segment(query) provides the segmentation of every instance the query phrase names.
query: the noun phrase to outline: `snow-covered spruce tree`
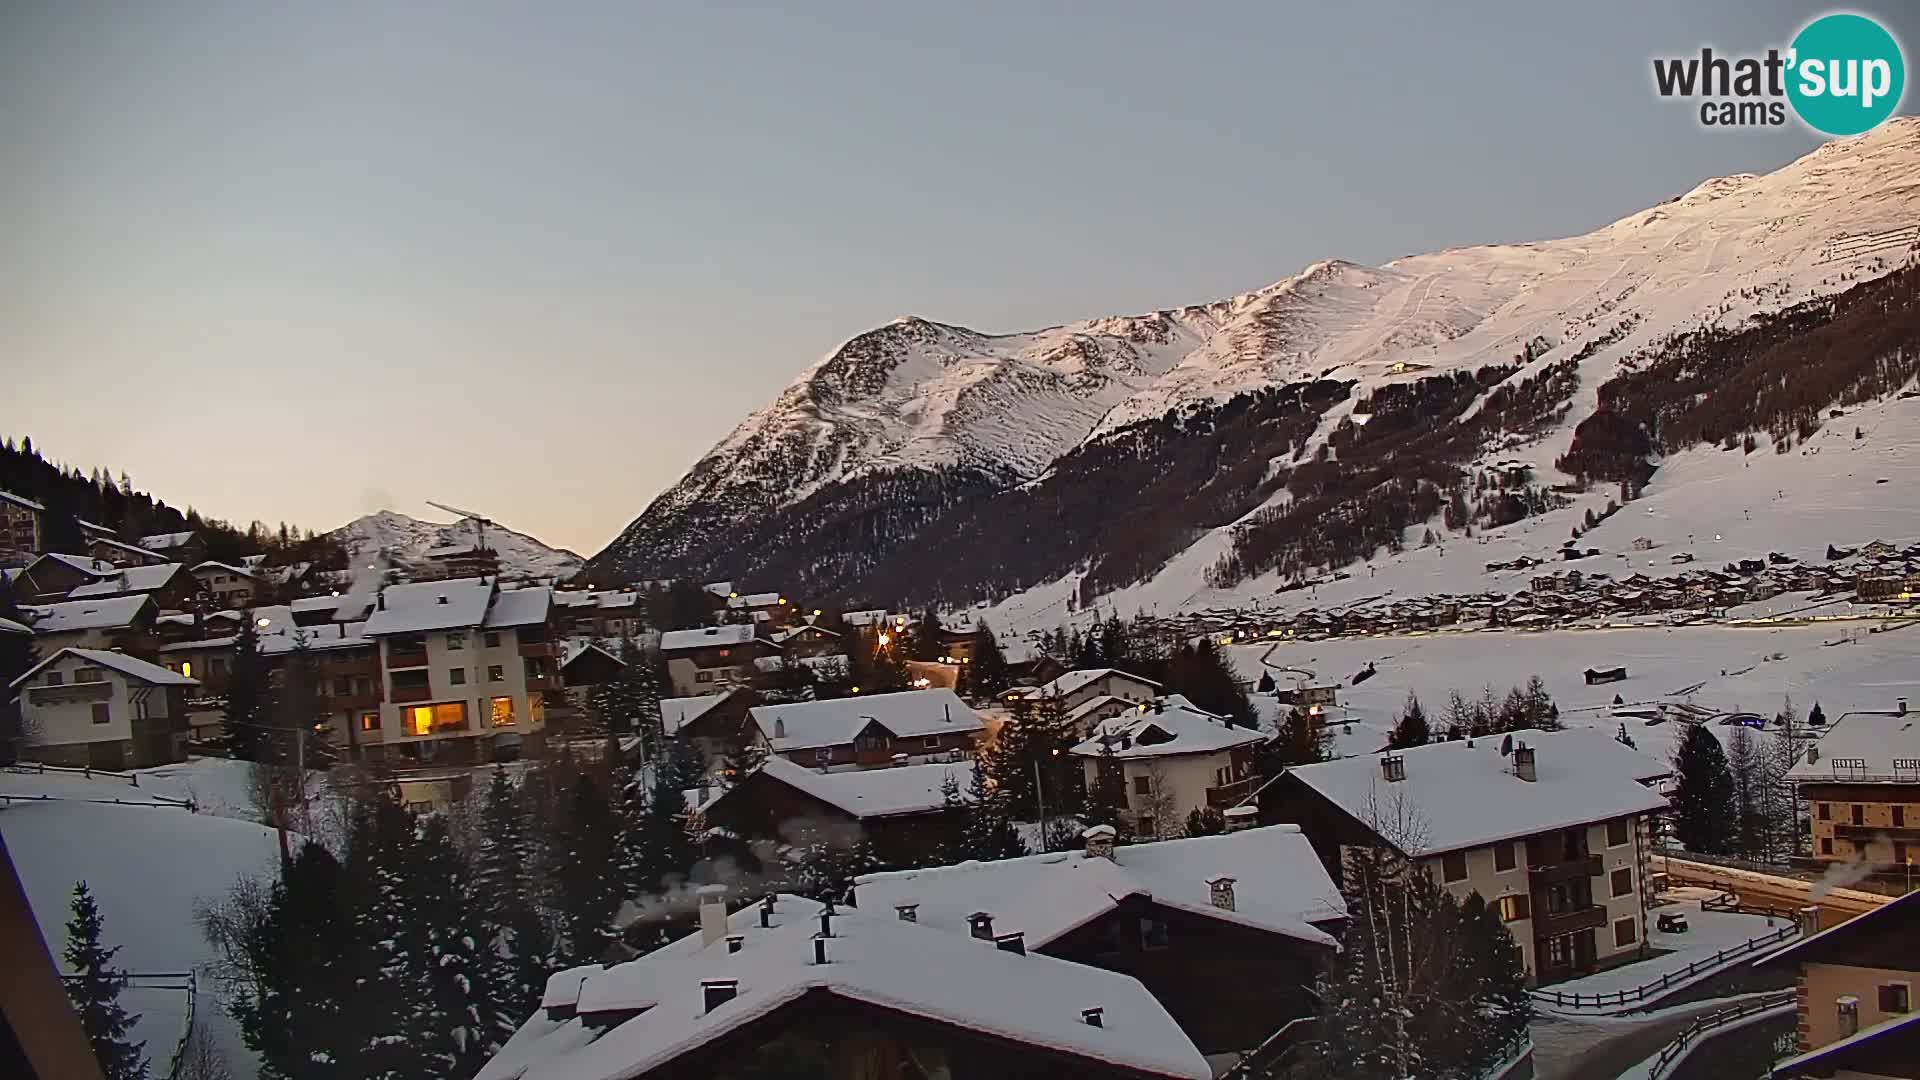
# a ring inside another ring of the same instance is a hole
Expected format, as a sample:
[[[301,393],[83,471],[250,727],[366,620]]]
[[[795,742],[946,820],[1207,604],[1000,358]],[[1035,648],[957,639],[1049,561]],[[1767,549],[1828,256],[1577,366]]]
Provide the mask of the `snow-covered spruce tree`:
[[[614,822],[610,803],[590,774],[579,772],[564,802],[563,827],[558,840],[563,853],[555,869],[554,898],[558,906],[559,939],[558,956],[564,967],[596,961],[609,943],[607,931],[618,902],[613,884],[615,877],[612,866]]]
[[[489,940],[487,952],[501,1007],[496,1019],[500,1039],[505,1037],[536,1008],[544,986],[552,935],[535,904],[538,891],[533,875],[534,853],[519,795],[503,769],[495,767],[483,804],[475,857],[475,900],[480,906]]]
[[[991,784],[985,770],[976,762],[969,779],[959,853],[953,861],[972,859],[986,861],[1018,857],[1029,853],[1010,817],[1007,798]],[[947,779],[957,786],[957,780],[950,775]]]
[[[1409,690],[1401,718],[1390,735],[1388,746],[1393,749],[1403,749],[1408,747],[1425,745],[1430,739],[1431,734],[1427,716],[1415,692]]]
[[[1675,833],[1682,846],[1688,850],[1705,854],[1726,854],[1732,852],[1739,809],[1734,780],[1724,751],[1712,732],[1700,725],[1694,725],[1682,737],[1674,757],[1676,784],[1671,802]]]
[[[930,609],[923,612],[912,628],[909,650],[912,659],[920,661],[934,661],[945,653],[942,637],[943,628],[936,614]]]
[[[355,953],[359,946],[351,903],[342,866],[326,848],[309,841],[283,869],[270,889],[265,917],[242,931],[246,967],[255,974],[252,993],[238,995],[230,1007],[248,1047],[260,1055],[263,1080],[325,1080],[339,1075],[346,1064],[343,1049],[352,1043],[348,1005],[356,991]]]
[[[229,668],[223,731],[234,757],[251,761],[265,761],[274,747],[269,730],[271,689],[252,619],[242,619]]]
[[[65,984],[105,1080],[144,1080],[150,1068],[143,1053],[144,1043],[130,1041],[127,1037],[138,1016],[128,1014],[118,1000],[128,981],[125,971],[112,963],[120,947],[103,944],[103,918],[85,881],[79,881],[74,888],[63,961],[71,976]]]
[[[658,774],[646,800],[641,825],[641,867],[637,883],[642,894],[657,894],[674,881],[685,881],[699,856],[699,847],[687,827],[687,810],[683,782],[664,768]]]
[[[1005,657],[992,631],[983,619],[976,623],[976,642],[972,664],[966,666],[970,692],[981,696],[995,695],[1006,689],[1009,679]]]
[[[1751,730],[1743,725],[1736,725],[1728,730],[1725,752],[1728,770],[1732,778],[1735,804],[1734,829],[1734,848],[1742,857],[1759,860],[1764,858],[1766,824],[1761,807],[1766,781],[1761,750]]]
[[[1473,1007],[1470,1023],[1473,1033],[1467,1065],[1471,1073],[1482,1075],[1510,1056],[1528,1036],[1532,1017],[1531,999],[1518,947],[1496,907],[1486,904],[1475,891],[1461,907],[1460,925],[1466,938],[1463,954],[1471,958],[1473,977],[1469,992]]]
[[[442,814],[430,814],[418,820],[407,873],[417,934],[425,946],[416,957],[429,996],[421,1003],[431,1036],[430,1052],[438,1064],[437,1076],[470,1076],[477,1072],[504,1043],[502,987],[493,977],[497,969],[486,944],[489,936],[478,905],[473,903],[473,878]]]
[[[353,1055],[347,1071],[368,1080],[417,1080],[444,1075],[444,1055],[435,1052],[441,1044],[427,973],[430,943],[415,909],[416,892],[408,878],[414,863],[415,817],[390,796],[376,799],[357,831],[349,859],[365,893],[356,911],[357,936],[366,944],[349,1010],[355,1022],[349,1026],[359,1045],[342,1044]]]

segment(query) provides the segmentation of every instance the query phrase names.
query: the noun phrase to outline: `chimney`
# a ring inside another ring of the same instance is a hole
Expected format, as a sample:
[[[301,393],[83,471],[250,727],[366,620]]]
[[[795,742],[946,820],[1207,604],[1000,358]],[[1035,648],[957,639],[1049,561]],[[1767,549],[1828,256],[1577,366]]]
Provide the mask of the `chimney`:
[[[1255,827],[1258,823],[1258,807],[1250,804],[1232,807],[1223,812],[1226,832],[1236,832]]]
[[[1383,780],[1391,783],[1404,781],[1406,774],[1404,757],[1398,754],[1388,754],[1381,757],[1380,761]]]
[[[376,596],[376,605],[377,609],[383,611],[387,609],[384,596],[384,585],[378,589]]]
[[[1212,906],[1230,912],[1236,911],[1234,885],[1236,879],[1228,875],[1208,881]]]
[[[1523,742],[1516,745],[1512,756],[1515,776],[1526,782],[1537,782],[1536,750]]]
[[[731,979],[711,979],[702,981],[704,1012],[711,1013],[714,1009],[737,996],[739,981]]]
[[[913,923],[917,923],[917,903],[903,903],[895,906],[896,913],[899,921]]]
[[[813,940],[814,948],[814,964],[819,965],[824,965],[829,963],[827,952],[827,940],[823,937],[816,936]]]
[[[774,737],[778,739],[783,739],[787,737],[786,725],[783,717],[776,715],[774,725]]]
[[[1904,716],[1908,711],[1908,701],[1906,697],[1897,698],[1896,707],[1896,715]]]
[[[443,594],[436,597],[437,605],[447,605],[449,601],[447,597]]]
[[[698,888],[699,906],[698,911],[703,947],[717,943],[725,937],[727,932],[727,914],[724,900],[725,885],[705,885]]]
[[[1025,956],[1024,932],[1014,932],[1009,934],[993,936],[993,940],[998,950]]]
[[[968,916],[968,922],[972,937],[984,940],[992,940],[994,936],[993,931],[991,914],[986,912],[976,912]]]
[[[760,923],[762,928],[770,928],[772,915],[775,907],[775,897],[769,893],[763,900],[760,906]]]
[[[1798,908],[1796,920],[1802,937],[1810,937],[1820,931],[1820,908],[1815,905]]]
[[[728,953],[737,953],[741,951],[745,939],[744,935],[736,934],[732,934],[726,936],[727,948]]]
[[[818,936],[822,938],[830,938],[834,936],[831,923],[834,913],[830,908],[822,911],[819,916],[820,928]]]
[[[1099,1007],[1083,1009],[1082,1015],[1084,1022],[1089,1026],[1097,1028],[1103,1028],[1103,1009]]]
[[[1817,743],[1810,743],[1807,748],[1807,762],[1811,764],[1819,762],[1819,747]]]
[[[1087,857],[1112,859],[1114,854],[1116,831],[1111,825],[1096,825],[1083,831],[1082,835],[1085,842],[1085,852]]]

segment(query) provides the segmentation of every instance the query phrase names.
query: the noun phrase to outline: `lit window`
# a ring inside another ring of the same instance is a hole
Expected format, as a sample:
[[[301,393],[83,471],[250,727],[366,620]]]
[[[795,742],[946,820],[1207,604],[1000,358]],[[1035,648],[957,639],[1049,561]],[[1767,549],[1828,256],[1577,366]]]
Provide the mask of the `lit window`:
[[[504,681],[504,667],[500,665],[490,665],[487,670],[488,672],[488,681],[497,683]]]
[[[1530,918],[1530,904],[1529,897],[1523,894],[1502,896],[1498,902],[1498,909],[1503,922],[1514,922]]]
[[[514,722],[513,698],[509,697],[494,697],[491,702],[491,714],[492,724],[497,727],[504,726],[511,726]]]
[[[530,692],[527,696],[529,725],[533,727],[541,727],[544,723],[544,694],[537,692]]]
[[[410,735],[423,736],[431,734],[433,725],[433,708],[429,706],[417,706],[408,710],[408,728]]]
[[[360,730],[365,731],[376,731],[380,729],[380,714],[376,712],[363,712],[360,718]]]
[[[190,661],[183,661],[181,665],[180,672],[182,675],[189,678],[193,676],[193,667]]]

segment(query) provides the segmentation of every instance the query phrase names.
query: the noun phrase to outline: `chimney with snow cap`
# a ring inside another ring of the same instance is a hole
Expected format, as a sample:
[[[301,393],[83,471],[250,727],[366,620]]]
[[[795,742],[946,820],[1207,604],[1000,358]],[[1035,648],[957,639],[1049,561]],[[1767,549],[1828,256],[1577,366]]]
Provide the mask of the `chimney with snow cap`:
[[[738,981],[733,979],[711,979],[702,981],[704,1012],[709,1013],[719,1006],[735,998],[738,991]]]
[[[968,916],[968,920],[971,936],[978,939],[989,940],[994,939],[993,926],[993,918],[991,914],[986,912],[976,912]]]
[[[814,950],[814,964],[823,965],[829,963],[826,938],[815,936],[813,940]]]
[[[1391,783],[1404,781],[1406,776],[1405,758],[1401,755],[1390,753],[1382,756],[1380,760],[1382,777],[1385,781]]]
[[[1248,804],[1232,807],[1223,812],[1226,832],[1236,832],[1255,827],[1258,823],[1258,806]]]
[[[1234,890],[1235,878],[1228,875],[1208,881],[1212,906],[1230,912],[1235,911],[1235,894]]]
[[[737,953],[741,951],[745,939],[744,935],[736,934],[726,936],[727,948],[728,953]]]
[[[1515,777],[1530,783],[1537,781],[1537,762],[1535,749],[1522,742],[1515,745],[1512,757]]]
[[[896,914],[900,922],[917,922],[917,903],[909,902],[895,905]]]
[[[718,884],[701,885],[696,891],[699,905],[698,913],[703,947],[717,943],[727,935],[727,915],[725,903],[726,886]]]
[[[1024,941],[1024,932],[1015,932],[1007,934],[994,936],[992,939],[999,950],[1024,956],[1026,952]]]
[[[1095,825],[1083,831],[1082,836],[1085,843],[1085,853],[1087,857],[1113,859],[1117,830],[1109,825]]]

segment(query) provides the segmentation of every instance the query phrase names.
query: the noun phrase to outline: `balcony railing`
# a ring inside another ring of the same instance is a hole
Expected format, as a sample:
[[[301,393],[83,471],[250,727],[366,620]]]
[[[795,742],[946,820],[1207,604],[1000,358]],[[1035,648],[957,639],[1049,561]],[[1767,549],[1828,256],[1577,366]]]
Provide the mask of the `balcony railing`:
[[[1535,937],[1550,938],[1601,927],[1606,924],[1607,912],[1605,908],[1596,905],[1560,913],[1536,913],[1534,923]]]
[[[393,702],[398,703],[405,703],[420,702],[430,700],[432,696],[430,686],[408,687],[396,686],[393,691]]]
[[[428,660],[427,651],[423,648],[418,650],[389,650],[386,655],[386,661],[388,669],[428,666]]]
[[[1529,866],[1530,883],[1537,888],[1560,882],[1595,877],[1603,872],[1602,859],[1597,854],[1582,857]]]
[[[1251,795],[1255,789],[1255,777],[1249,777],[1224,785],[1206,788],[1207,804],[1209,808],[1224,810],[1232,807]]]

